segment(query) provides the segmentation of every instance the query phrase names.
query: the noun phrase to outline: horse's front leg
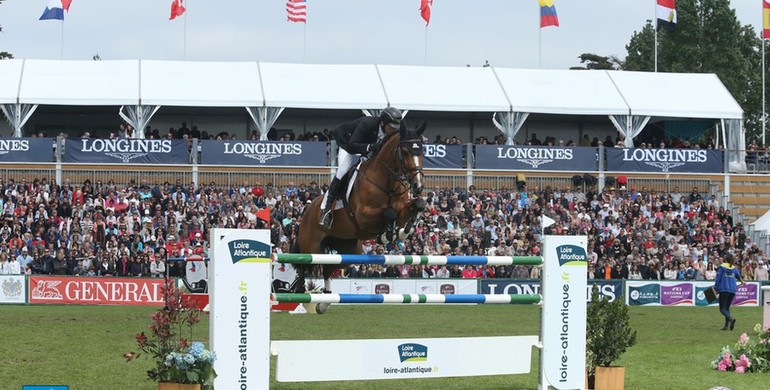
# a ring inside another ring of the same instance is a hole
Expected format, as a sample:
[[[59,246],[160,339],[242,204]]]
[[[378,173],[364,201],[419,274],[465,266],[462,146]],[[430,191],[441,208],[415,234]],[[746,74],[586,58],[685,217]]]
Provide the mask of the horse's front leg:
[[[426,208],[426,202],[421,198],[415,198],[408,203],[402,210],[396,222],[399,228],[398,231],[398,239],[403,240],[410,234],[414,232],[415,223],[420,212]]]

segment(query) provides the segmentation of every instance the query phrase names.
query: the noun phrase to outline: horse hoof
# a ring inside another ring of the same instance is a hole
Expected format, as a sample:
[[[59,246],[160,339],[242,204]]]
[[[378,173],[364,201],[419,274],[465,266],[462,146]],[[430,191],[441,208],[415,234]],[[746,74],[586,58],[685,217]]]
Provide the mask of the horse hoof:
[[[328,309],[330,305],[331,304],[325,303],[319,303],[318,305],[317,303],[315,310],[317,314],[324,314]]]

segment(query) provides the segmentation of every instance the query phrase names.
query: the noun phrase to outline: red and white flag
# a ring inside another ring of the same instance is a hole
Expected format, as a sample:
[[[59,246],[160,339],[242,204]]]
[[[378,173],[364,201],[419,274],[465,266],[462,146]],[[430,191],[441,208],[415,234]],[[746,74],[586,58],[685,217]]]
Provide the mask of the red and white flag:
[[[287,16],[289,22],[306,23],[307,19],[307,13],[306,0],[287,0],[286,4]]]
[[[429,25],[430,21],[431,13],[431,9],[433,2],[433,0],[421,0],[420,13],[421,17],[426,21],[426,26]]]
[[[173,20],[178,17],[182,16],[186,10],[184,6],[183,5],[183,0],[172,0],[171,9],[171,14],[169,20]]]

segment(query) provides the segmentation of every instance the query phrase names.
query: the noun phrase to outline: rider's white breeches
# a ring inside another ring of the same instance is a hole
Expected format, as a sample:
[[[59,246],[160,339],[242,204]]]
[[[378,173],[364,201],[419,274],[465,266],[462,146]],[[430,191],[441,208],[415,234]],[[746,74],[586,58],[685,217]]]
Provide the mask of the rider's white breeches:
[[[338,179],[342,179],[343,177],[353,165],[359,161],[360,155],[355,154],[351,154],[344,150],[345,149],[340,148],[338,152],[338,168],[335,176]]]

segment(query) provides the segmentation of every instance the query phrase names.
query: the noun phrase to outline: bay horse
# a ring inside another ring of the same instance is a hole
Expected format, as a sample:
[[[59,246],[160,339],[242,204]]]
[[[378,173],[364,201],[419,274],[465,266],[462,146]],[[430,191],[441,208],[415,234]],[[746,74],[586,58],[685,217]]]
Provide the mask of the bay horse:
[[[424,122],[413,131],[409,131],[402,122],[400,130],[387,134],[381,143],[380,151],[353,168],[355,182],[346,201],[348,185],[341,188],[340,194],[344,207],[333,212],[333,222],[330,228],[326,229],[319,225],[323,196],[318,196],[305,210],[300,223],[297,242],[293,252],[309,254],[336,252],[340,254],[362,254],[361,241],[379,238],[384,243],[405,237],[413,229],[415,217],[425,208],[425,202],[420,196],[424,183],[422,134],[427,126]],[[295,292],[305,292],[305,276],[313,265],[295,265],[298,276],[291,289]],[[346,265],[324,265],[322,269],[324,281],[324,292],[331,292],[330,275]]]

